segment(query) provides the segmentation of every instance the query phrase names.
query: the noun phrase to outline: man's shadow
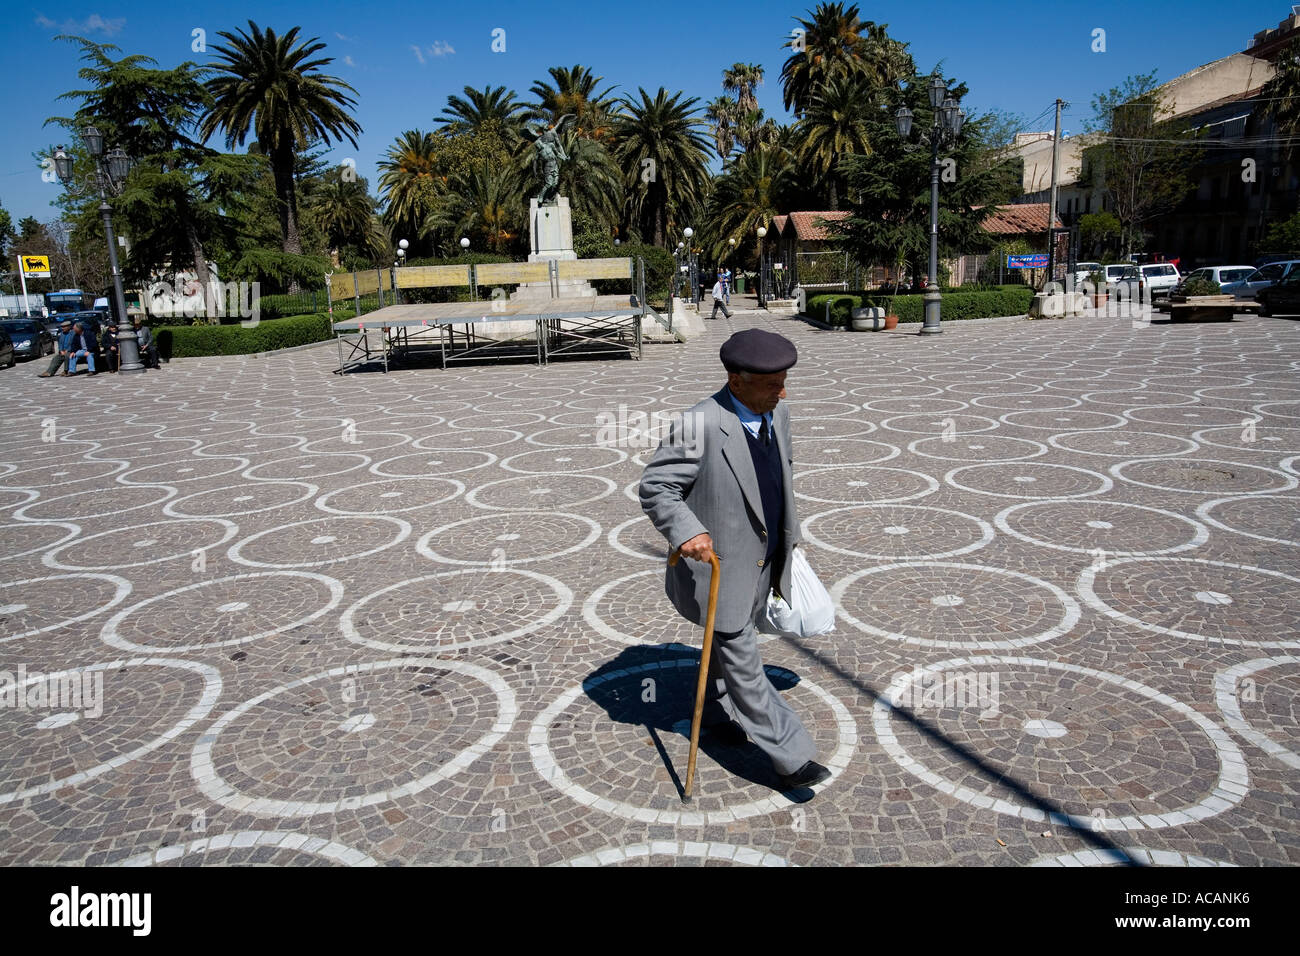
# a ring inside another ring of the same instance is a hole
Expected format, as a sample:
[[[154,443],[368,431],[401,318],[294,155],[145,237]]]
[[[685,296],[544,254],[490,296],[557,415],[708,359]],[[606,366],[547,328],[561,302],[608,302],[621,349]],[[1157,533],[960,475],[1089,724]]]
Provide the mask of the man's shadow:
[[[697,685],[700,650],[680,643],[629,647],[588,676],[582,684],[587,697],[605,710],[612,721],[645,728],[681,798],[684,794],[687,752]],[[783,788],[769,758],[750,740],[739,746],[727,745],[702,728],[699,749],[729,774],[780,792]],[[765,666],[766,674],[778,692],[784,692],[799,682],[798,676],[782,668]],[[681,738],[680,766],[675,765],[663,741],[676,737]],[[794,803],[811,799],[813,792],[805,787],[788,793]]]

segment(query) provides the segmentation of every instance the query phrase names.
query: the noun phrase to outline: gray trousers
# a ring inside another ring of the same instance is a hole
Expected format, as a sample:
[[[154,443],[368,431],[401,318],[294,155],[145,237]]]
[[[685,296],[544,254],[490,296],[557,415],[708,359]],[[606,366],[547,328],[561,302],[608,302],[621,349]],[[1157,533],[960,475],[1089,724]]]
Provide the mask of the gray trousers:
[[[732,314],[723,299],[714,299],[714,304],[711,319],[716,319],[718,310],[720,307],[727,318],[731,318]]]
[[[772,563],[768,562],[760,578],[750,622],[741,632],[729,634],[715,632],[709,671],[703,722],[706,726],[732,719],[743,729],[751,741],[769,757],[777,774],[792,774],[817,755],[815,744],[797,716],[771,683],[763,668],[758,649],[758,633],[754,622],[764,613],[769,589]]]

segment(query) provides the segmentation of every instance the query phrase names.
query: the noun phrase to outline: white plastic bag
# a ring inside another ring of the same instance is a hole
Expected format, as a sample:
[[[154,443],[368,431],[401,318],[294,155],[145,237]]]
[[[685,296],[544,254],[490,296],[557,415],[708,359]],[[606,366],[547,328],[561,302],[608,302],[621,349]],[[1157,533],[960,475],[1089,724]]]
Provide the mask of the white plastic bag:
[[[790,603],[784,600],[773,591],[769,593],[765,614],[759,628],[762,632],[792,637],[813,637],[827,633],[835,627],[835,617],[832,599],[810,566],[801,548],[795,548],[792,555]]]

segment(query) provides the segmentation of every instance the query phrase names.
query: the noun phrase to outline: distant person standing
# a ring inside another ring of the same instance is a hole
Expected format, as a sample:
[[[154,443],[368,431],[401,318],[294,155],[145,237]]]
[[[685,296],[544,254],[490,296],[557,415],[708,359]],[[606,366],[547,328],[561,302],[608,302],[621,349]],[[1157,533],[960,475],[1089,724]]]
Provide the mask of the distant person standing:
[[[710,319],[716,319],[718,309],[721,308],[726,318],[731,318],[732,314],[727,305],[725,298],[725,285],[723,280],[719,277],[712,288],[711,292],[714,302],[713,310]]]
[[[720,273],[720,277],[723,284],[724,300],[729,307],[730,302],[730,295],[732,276],[731,271],[724,266]]]

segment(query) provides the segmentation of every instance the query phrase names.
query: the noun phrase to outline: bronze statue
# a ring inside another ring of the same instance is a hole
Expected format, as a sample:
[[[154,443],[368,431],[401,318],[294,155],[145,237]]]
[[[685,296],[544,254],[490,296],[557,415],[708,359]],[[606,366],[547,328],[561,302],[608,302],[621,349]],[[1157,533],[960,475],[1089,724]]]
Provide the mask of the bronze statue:
[[[558,196],[560,164],[570,159],[558,136],[566,120],[572,119],[572,114],[567,114],[540,134],[534,144],[533,173],[542,179],[542,189],[536,198],[540,205],[555,205]]]

